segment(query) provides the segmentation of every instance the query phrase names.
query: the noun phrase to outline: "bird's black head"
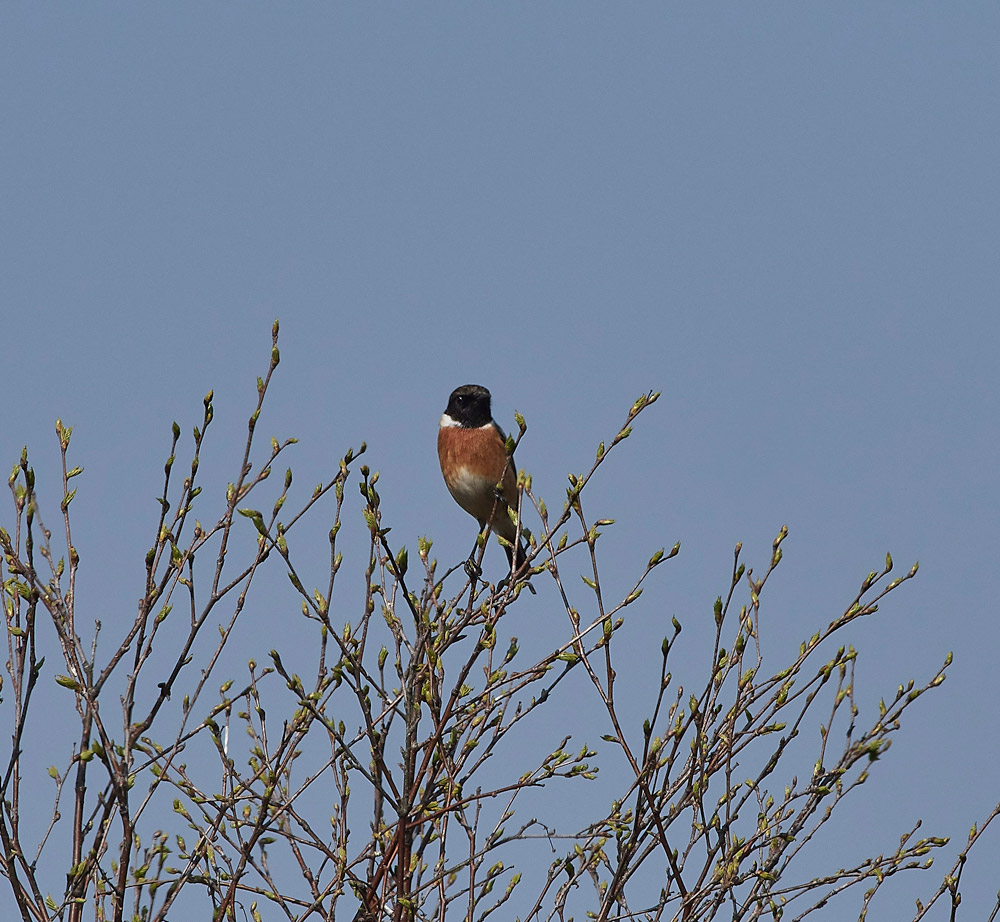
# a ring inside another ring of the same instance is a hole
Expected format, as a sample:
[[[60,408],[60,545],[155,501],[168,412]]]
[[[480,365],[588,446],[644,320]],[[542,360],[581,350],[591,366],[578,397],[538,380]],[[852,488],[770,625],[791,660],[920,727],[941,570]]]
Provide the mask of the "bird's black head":
[[[491,396],[489,390],[479,385],[467,384],[456,389],[451,393],[445,414],[457,424],[464,428],[477,428],[487,425],[491,420]]]

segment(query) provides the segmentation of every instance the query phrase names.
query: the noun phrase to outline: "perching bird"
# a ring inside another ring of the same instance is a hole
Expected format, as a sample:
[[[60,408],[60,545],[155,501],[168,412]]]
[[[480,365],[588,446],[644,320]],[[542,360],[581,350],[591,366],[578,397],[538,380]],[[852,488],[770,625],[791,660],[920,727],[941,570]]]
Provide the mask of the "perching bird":
[[[447,407],[439,422],[438,451],[442,473],[449,491],[458,504],[478,521],[482,531],[489,522],[492,530],[511,545],[504,546],[514,573],[519,572],[526,559],[525,549],[517,540],[517,529],[507,509],[517,509],[517,485],[513,457],[507,454],[505,434],[491,416],[491,394],[485,387],[471,384],[459,387],[451,393]]]

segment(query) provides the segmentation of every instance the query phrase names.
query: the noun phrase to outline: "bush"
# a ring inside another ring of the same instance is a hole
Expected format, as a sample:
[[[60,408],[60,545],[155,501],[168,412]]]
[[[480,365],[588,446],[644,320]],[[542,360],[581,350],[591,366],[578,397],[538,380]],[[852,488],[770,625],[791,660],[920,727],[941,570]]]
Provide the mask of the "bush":
[[[890,556],[788,662],[773,665],[760,641],[761,599],[782,555],[783,527],[760,577],[744,564],[737,544],[728,587],[715,603],[711,665],[690,693],[673,681],[670,666],[681,646],[677,619],[659,645],[660,671],[640,728],[620,712],[619,699],[642,694],[616,661],[618,634],[653,571],[677,556],[679,544],[639,565],[628,592],[611,602],[599,577],[598,542],[611,520],[591,518],[583,506],[587,486],[658,396],[641,396],[585,475],[571,475],[562,511],[550,513],[522,471],[518,480],[523,509],[533,507],[542,526],[528,540],[531,570],[522,578],[493,585],[479,576],[487,535],[478,542],[476,560],[441,573],[424,538],[411,572],[407,549],[390,543],[374,473],[349,449],[332,477],[290,512],[291,469],[268,500],[263,495],[293,441],[272,441],[263,463],[252,464],[256,424],[279,360],[276,321],[270,365],[259,386],[240,467],[214,513],[199,484],[199,466],[214,413],[210,392],[184,475],[175,473],[180,430],[175,422],[154,537],[145,558],[145,589],[135,617],[117,637],[79,620],[70,508],[80,470],[69,462],[70,428],[56,423],[63,466],[58,539],[45,527],[26,450],[12,472],[13,523],[0,533],[9,657],[6,707],[13,736],[3,773],[2,871],[22,919],[123,919],[164,920],[183,907],[190,917],[261,918],[260,904],[271,902],[267,917],[389,919],[551,919],[578,912],[596,919],[800,918],[850,890],[860,892],[863,918],[875,894],[900,871],[926,869],[946,840],[905,831],[896,849],[817,876],[799,876],[800,855],[813,852],[832,813],[869,775],[916,699],[942,683],[950,659],[924,683],[908,682],[866,719],[854,698],[855,650],[837,637],[917,574],[916,565],[895,579]],[[278,649],[249,662],[245,678],[210,689],[262,573],[276,567],[287,574],[315,652],[307,677],[286,665]],[[524,588],[550,580],[566,619],[563,641],[543,651],[500,636],[505,617],[528,600]],[[359,606],[336,601],[345,492],[353,479],[360,489],[368,552]],[[523,771],[527,720],[561,700],[595,730],[593,742],[556,739]],[[307,517],[328,519],[329,562],[318,580],[293,543]],[[544,788],[543,804],[557,783],[577,787],[557,826],[530,813],[531,792]],[[942,897],[958,907],[960,868],[996,811],[972,835],[954,868],[915,919]],[[54,802],[40,822],[38,778],[29,770],[28,741],[34,758],[53,759]],[[611,802],[585,793],[603,765]],[[41,731],[68,719],[75,727],[72,744]],[[585,605],[568,573],[584,560]]]

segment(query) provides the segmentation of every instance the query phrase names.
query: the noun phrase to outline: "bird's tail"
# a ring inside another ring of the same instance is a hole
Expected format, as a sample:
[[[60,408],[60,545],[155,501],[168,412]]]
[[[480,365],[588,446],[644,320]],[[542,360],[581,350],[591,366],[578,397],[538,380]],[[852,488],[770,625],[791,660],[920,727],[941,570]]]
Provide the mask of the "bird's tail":
[[[519,542],[515,547],[509,546],[505,544],[504,548],[508,557],[509,563],[514,573],[519,573],[527,560],[526,553],[523,543]]]

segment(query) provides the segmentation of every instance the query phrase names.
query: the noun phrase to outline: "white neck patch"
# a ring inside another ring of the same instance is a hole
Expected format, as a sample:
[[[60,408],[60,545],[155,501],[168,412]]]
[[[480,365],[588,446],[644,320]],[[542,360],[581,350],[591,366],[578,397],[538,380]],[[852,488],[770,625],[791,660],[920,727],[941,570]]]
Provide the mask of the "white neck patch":
[[[462,424],[446,413],[442,415],[440,422],[440,428],[467,428],[462,426]],[[474,428],[481,429],[490,429],[494,424],[492,420],[482,426]]]

